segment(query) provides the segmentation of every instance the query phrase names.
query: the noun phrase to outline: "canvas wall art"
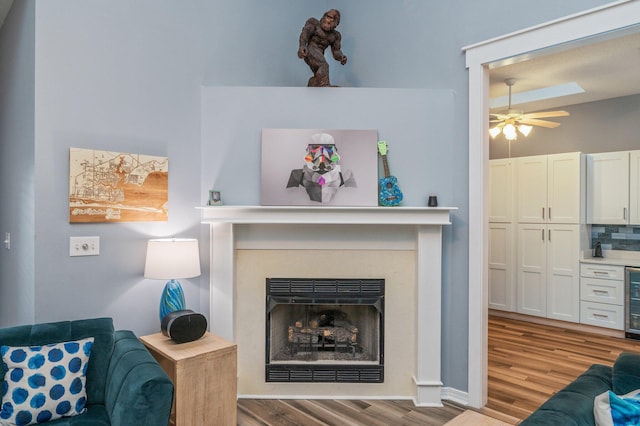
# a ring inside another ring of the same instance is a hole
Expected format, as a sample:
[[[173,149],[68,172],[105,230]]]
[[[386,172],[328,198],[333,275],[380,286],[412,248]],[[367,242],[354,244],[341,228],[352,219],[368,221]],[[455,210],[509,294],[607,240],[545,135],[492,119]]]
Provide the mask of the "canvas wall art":
[[[261,205],[322,206],[377,206],[378,167],[377,146],[377,130],[288,129],[262,129]]]
[[[109,222],[168,221],[168,158],[156,156],[75,148],[70,148],[69,179],[69,223]]]

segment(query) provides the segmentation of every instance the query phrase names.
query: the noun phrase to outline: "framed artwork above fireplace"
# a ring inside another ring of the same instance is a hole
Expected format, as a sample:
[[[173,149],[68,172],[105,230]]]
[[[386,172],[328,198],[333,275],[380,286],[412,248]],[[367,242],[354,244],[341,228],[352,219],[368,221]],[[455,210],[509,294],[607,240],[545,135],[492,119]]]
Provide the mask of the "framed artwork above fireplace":
[[[376,206],[378,187],[377,130],[290,129],[262,129],[261,187],[261,204],[267,206]]]

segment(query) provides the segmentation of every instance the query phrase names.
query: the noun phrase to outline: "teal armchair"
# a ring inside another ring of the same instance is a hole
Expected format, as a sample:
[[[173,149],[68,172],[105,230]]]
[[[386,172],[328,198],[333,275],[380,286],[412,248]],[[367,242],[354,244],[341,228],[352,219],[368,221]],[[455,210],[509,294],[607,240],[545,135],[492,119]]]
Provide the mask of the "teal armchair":
[[[131,331],[125,330],[114,331],[112,318],[96,318],[82,320],[26,325],[0,329],[0,345],[15,346],[37,346],[92,337],[94,338],[86,373],[86,411],[78,415],[50,421],[46,423],[55,426],[63,425],[86,426],[116,425],[121,426],[159,426],[168,424],[173,400],[174,389],[173,384],[157,362]],[[0,363],[0,395],[5,387],[4,379],[6,371],[5,366]]]

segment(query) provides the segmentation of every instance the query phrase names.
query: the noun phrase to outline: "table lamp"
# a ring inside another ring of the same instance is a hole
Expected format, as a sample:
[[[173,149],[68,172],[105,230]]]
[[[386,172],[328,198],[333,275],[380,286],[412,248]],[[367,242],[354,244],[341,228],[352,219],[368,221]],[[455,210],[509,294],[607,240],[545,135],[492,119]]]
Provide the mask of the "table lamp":
[[[160,323],[168,313],[185,309],[185,302],[183,289],[178,279],[201,276],[198,240],[189,238],[166,238],[148,240],[144,277],[151,279],[167,279],[160,301],[159,311]]]

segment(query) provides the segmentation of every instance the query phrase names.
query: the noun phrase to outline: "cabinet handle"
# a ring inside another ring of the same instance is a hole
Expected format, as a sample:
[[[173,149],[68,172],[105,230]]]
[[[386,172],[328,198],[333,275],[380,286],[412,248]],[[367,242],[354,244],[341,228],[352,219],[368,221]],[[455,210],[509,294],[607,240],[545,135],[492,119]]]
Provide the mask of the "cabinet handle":
[[[609,272],[605,271],[597,271],[597,270],[592,272],[596,275],[604,275],[608,276],[609,274]]]
[[[609,294],[609,292],[604,290],[594,289],[593,292],[594,294],[598,294],[607,295]]]
[[[551,207],[549,207],[548,210],[548,219],[551,220],[552,220],[551,209]]]
[[[592,315],[596,318],[602,318],[607,319],[608,317],[608,315],[601,314],[595,313]]]
[[[548,232],[548,241],[551,242],[551,229],[549,229]]]

